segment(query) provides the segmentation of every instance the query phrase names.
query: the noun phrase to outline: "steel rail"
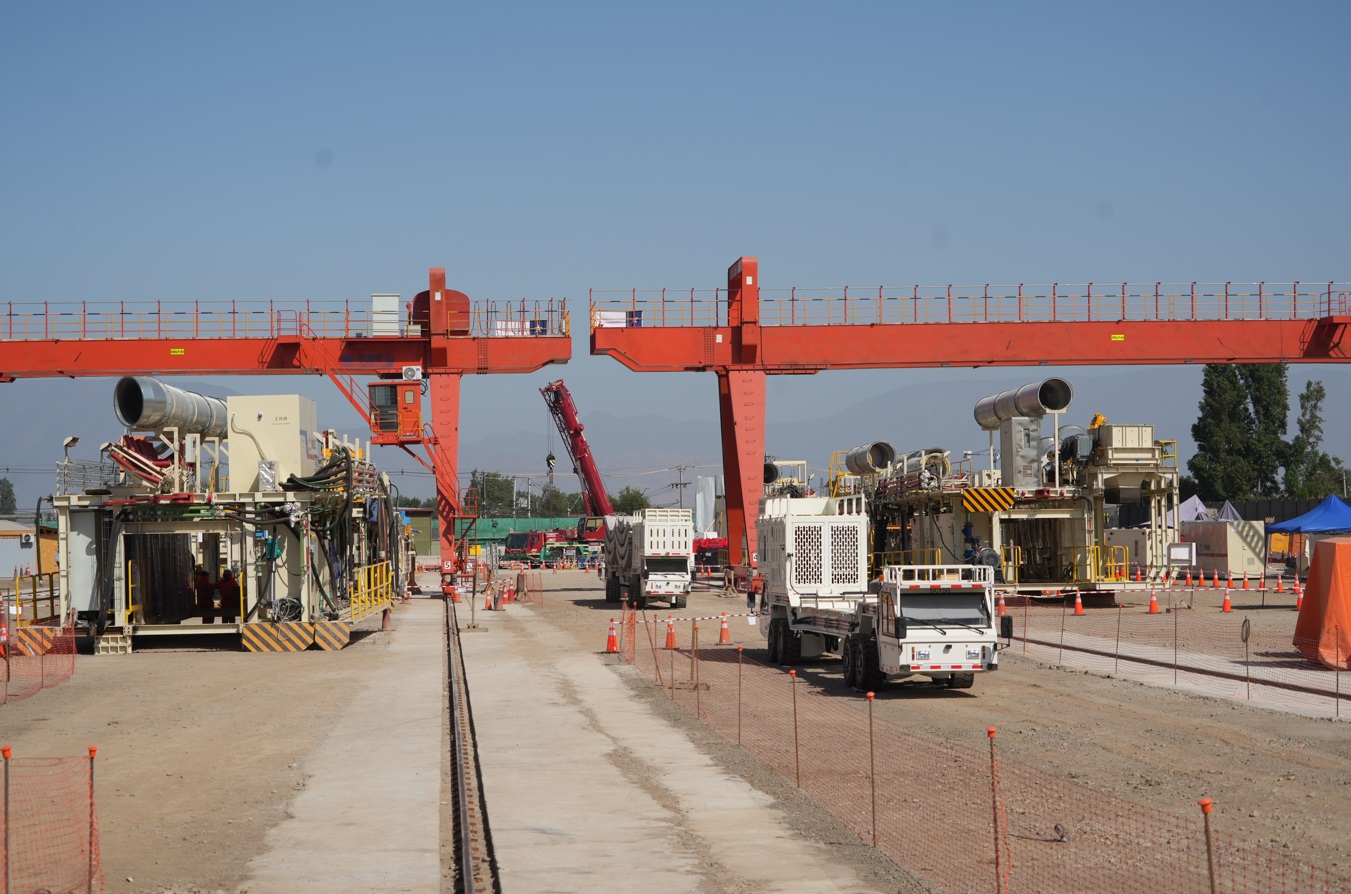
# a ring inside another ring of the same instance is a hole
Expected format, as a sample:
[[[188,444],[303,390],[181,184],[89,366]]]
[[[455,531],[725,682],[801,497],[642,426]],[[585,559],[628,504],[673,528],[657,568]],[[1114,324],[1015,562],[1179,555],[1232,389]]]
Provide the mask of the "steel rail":
[[[456,891],[460,894],[474,894],[475,890],[494,891],[499,890],[487,832],[486,812],[482,808],[478,779],[477,753],[469,707],[467,685],[464,677],[463,654],[459,647],[459,636],[453,601],[446,599],[445,604],[447,646],[448,692],[452,785],[454,789],[455,822],[457,827],[456,868]]]

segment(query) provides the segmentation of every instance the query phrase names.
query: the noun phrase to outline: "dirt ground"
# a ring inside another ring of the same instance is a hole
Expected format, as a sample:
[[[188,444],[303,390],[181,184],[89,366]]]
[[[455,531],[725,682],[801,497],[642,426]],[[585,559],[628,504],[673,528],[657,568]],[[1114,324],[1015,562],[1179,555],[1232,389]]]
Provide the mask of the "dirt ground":
[[[979,678],[973,690],[959,691],[903,684],[889,686],[876,701],[878,716],[911,730],[978,749],[987,746],[986,727],[998,727],[1000,753],[1099,791],[1184,817],[1199,815],[1197,800],[1213,798],[1215,828],[1226,835],[1265,843],[1351,877],[1351,813],[1344,806],[1351,789],[1351,723],[1313,719],[1087,673],[1058,669],[1023,658],[1011,650],[1004,654],[999,672]],[[595,575],[544,575],[545,587],[559,587],[538,611],[574,634],[581,650],[600,651],[614,606],[607,605]],[[800,675],[841,698],[860,698],[842,684],[838,661],[829,660],[807,665]],[[745,611],[744,601],[700,589],[679,616]],[[1293,632],[1295,613],[1268,611],[1255,616],[1254,625],[1273,637],[1280,628]],[[733,640],[745,643],[747,659],[766,661],[763,641],[752,627],[739,626]],[[713,736],[707,746],[729,764],[741,758],[739,749]],[[1208,595],[1196,598],[1197,611],[1210,608]]]
[[[245,879],[248,861],[262,848],[265,832],[285,817],[289,801],[307,784],[299,766],[323,737],[365,670],[380,662],[389,640],[372,633],[340,652],[260,656],[177,644],[124,656],[82,657],[71,680],[52,690],[0,707],[0,740],[20,756],[78,755],[97,745],[98,806],[107,889],[112,892],[232,891]],[[1310,862],[1351,876],[1351,813],[1344,806],[1351,789],[1351,725],[1267,711],[1242,704],[1050,668],[1008,653],[999,672],[983,678],[968,692],[897,687],[878,698],[879,716],[932,735],[982,748],[987,726],[998,726],[1002,753],[1101,791],[1186,817],[1203,795],[1215,799],[1217,828],[1226,834],[1268,842]],[[856,847],[843,828],[742,752],[677,708],[662,709],[710,754],[780,800],[800,830],[821,840]],[[599,653],[611,615],[594,574],[567,572],[542,577],[549,591],[543,606],[508,609],[537,612],[573,637],[580,652]],[[682,614],[744,611],[744,602],[700,589]],[[813,681],[840,698],[858,698],[840,684],[838,665],[824,661],[813,669]],[[739,628],[749,658],[764,660],[763,643],[749,628]],[[879,857],[869,872],[877,880],[892,877]],[[1267,622],[1293,626],[1293,613]]]

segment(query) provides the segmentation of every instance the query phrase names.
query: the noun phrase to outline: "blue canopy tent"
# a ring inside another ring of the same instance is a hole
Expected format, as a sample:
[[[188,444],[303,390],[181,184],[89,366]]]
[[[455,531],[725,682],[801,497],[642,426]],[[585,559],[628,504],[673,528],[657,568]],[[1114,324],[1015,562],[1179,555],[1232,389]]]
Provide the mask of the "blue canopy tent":
[[[1267,526],[1267,533],[1351,533],[1351,507],[1335,495],[1330,495],[1315,508],[1300,516]]]

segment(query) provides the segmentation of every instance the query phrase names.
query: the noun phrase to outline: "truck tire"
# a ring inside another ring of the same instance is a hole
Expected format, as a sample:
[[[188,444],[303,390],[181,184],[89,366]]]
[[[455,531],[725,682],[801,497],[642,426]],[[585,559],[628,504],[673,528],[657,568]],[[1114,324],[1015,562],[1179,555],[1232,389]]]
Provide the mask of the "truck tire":
[[[671,604],[674,609],[683,609],[687,607],[687,596],[682,595],[680,596],[673,596]]]
[[[880,670],[880,659],[877,639],[875,635],[870,635],[865,639],[861,639],[860,683],[863,691],[877,691],[886,680],[886,675]]]
[[[975,673],[954,673],[947,679],[946,684],[948,688],[959,689],[968,689],[973,687],[975,677]]]
[[[852,634],[845,637],[841,646],[844,681],[845,685],[854,691],[861,691],[861,677],[860,670],[861,652],[857,636]]]
[[[802,641],[799,633],[791,629],[786,621],[781,623],[780,631],[781,637],[779,663],[784,666],[792,666],[801,663]]]
[[[629,588],[629,600],[631,605],[637,610],[645,610],[646,606],[646,598],[642,587],[642,583],[640,579],[635,579],[631,584]]]
[[[768,660],[770,664],[778,664],[779,660],[781,644],[779,639],[780,635],[780,628],[783,623],[780,619],[770,620],[767,635],[767,640]]]
[[[616,603],[621,601],[621,587],[618,577],[613,577],[606,580],[605,597],[607,603]]]

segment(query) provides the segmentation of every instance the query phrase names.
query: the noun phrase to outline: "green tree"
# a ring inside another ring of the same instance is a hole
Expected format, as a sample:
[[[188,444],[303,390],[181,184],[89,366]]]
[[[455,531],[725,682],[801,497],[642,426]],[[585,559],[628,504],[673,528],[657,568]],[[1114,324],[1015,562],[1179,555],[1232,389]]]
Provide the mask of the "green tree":
[[[633,513],[640,509],[649,508],[651,504],[648,498],[642,491],[630,486],[625,486],[617,496],[612,499],[612,504],[617,513]]]
[[[547,517],[567,517],[578,516],[583,512],[581,493],[567,493],[562,491],[554,485],[545,483],[537,505],[539,515]]]
[[[1252,417],[1251,445],[1249,454],[1253,477],[1252,495],[1263,500],[1282,496],[1281,468],[1285,465],[1289,446],[1284,439],[1288,423],[1289,398],[1288,363],[1269,364],[1244,364],[1237,367],[1239,377],[1245,388]]]
[[[1326,391],[1321,381],[1309,380],[1299,398],[1300,408],[1296,434],[1288,447],[1284,480],[1286,496],[1298,499],[1320,498],[1343,490],[1345,469],[1340,459],[1321,450],[1323,438],[1322,404],[1326,397]]]
[[[1196,483],[1197,494],[1205,501],[1249,499],[1255,492],[1256,469],[1251,461],[1255,423],[1244,384],[1236,366],[1227,364],[1207,364],[1204,369],[1198,420],[1191,431],[1197,452],[1186,464]]]
[[[479,515],[486,517],[511,517],[513,513],[512,503],[514,492],[514,483],[512,479],[496,472],[488,472],[475,469],[471,473],[469,485],[477,490],[479,501]]]
[[[17,502],[15,492],[11,481],[7,478],[0,478],[0,515],[11,515],[17,513]]]

